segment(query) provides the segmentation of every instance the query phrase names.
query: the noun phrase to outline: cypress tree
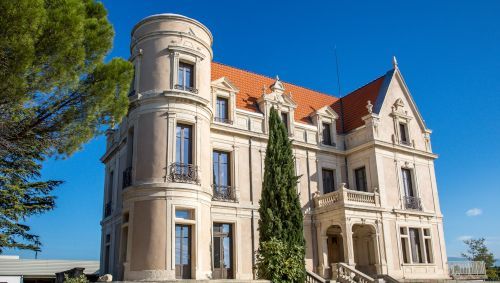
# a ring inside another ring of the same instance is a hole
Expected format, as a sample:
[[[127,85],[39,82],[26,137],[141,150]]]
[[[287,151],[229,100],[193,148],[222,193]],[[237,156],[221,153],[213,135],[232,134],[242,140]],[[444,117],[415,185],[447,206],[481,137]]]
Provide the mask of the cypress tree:
[[[260,239],[257,269],[260,277],[277,282],[304,282],[305,275],[304,256],[303,217],[297,187],[298,178],[295,173],[294,159],[287,129],[275,109],[271,108],[269,120],[269,138],[266,152],[264,177],[259,210],[260,217],[259,222],[259,233]],[[277,266],[273,263],[283,264],[288,266]]]

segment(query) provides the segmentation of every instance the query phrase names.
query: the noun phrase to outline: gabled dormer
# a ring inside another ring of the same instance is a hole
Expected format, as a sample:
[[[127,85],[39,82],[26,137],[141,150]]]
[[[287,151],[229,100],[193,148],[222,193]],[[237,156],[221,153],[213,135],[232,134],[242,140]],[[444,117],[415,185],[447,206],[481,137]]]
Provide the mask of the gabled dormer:
[[[339,117],[337,113],[329,106],[325,106],[313,112],[310,116],[313,123],[317,128],[317,136],[319,145],[327,146],[331,146],[335,147],[337,143],[337,138],[336,123]]]
[[[261,96],[257,101],[260,110],[264,115],[264,132],[267,133],[268,131],[268,123],[269,115],[271,107],[274,107],[279,113],[288,130],[289,136],[293,136],[295,123],[294,118],[295,110],[297,106],[296,102],[292,99],[291,93],[285,95],[285,89],[284,85],[277,76],[275,81],[270,87],[271,92],[267,94],[266,87],[263,88],[263,92]]]
[[[235,119],[236,115],[236,96],[239,90],[230,80],[225,77],[221,77],[211,83],[212,93],[212,106],[214,115],[213,120],[214,123],[219,123],[223,124],[232,125]]]

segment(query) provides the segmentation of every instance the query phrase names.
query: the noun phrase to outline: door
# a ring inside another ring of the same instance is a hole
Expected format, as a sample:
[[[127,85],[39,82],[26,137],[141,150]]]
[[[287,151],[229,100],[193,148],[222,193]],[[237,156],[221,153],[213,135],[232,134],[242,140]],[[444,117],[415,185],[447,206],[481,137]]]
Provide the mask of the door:
[[[230,224],[214,223],[213,232],[213,260],[214,266],[213,275],[214,279],[233,279],[233,244],[232,225]]]
[[[191,279],[191,225],[175,224],[175,255],[176,279]]]

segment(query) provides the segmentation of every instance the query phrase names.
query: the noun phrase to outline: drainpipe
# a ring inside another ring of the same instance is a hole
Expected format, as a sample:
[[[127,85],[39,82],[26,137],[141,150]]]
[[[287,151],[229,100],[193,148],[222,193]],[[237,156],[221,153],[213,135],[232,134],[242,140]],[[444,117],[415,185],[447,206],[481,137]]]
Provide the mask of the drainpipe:
[[[255,253],[254,255],[255,247],[255,235],[254,231],[255,225],[254,223],[255,219],[254,214],[254,210],[252,207],[251,214],[251,236],[252,242],[251,240],[252,252],[252,267],[253,279],[255,280],[256,279],[255,268],[254,270],[255,264]],[[249,178],[250,200],[252,205],[254,204],[253,195],[253,180],[252,175],[253,177],[252,164],[252,139],[250,136],[249,141]]]
[[[307,177],[308,175],[307,181],[308,189],[309,205],[310,209],[311,227],[311,233],[313,256],[313,271],[317,265],[317,241],[314,239],[317,239],[316,231],[312,212],[313,208],[313,202],[311,196],[311,192],[310,175],[309,154],[309,150],[306,150],[306,163]]]

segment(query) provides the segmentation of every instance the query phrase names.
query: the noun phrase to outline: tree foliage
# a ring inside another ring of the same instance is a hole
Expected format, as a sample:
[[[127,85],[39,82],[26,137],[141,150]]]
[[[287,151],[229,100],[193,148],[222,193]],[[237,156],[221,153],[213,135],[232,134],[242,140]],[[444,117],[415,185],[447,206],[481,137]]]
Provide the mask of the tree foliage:
[[[107,12],[102,4],[93,0],[2,0],[0,4],[0,94],[0,189],[0,250],[10,247],[34,250],[39,250],[41,245],[37,236],[31,233],[28,225],[22,224],[27,217],[47,211],[55,206],[55,198],[50,193],[62,182],[53,180],[41,181],[41,163],[49,156],[65,157],[75,152],[86,142],[121,120],[128,108],[127,96],[133,73],[132,63],[116,58],[105,63],[104,58],[112,46],[113,29],[107,18]]]
[[[277,282],[304,282],[305,276],[304,253],[303,217],[297,187],[298,178],[295,174],[294,160],[291,143],[288,137],[288,132],[285,126],[281,121],[276,110],[272,107],[269,118],[269,138],[266,152],[264,177],[259,210],[260,217],[259,222],[259,234],[260,238],[258,262],[257,266],[259,277]],[[286,274],[277,270],[282,267],[286,269]],[[287,261],[279,265],[273,264],[281,261]]]
[[[478,239],[469,239],[464,241],[468,248],[466,253],[462,253],[462,256],[472,261],[484,261],[487,269],[493,267],[495,261],[492,253],[488,249],[485,243],[485,238],[480,238]]]
[[[271,238],[270,240],[261,242],[260,251],[257,255],[257,264],[258,276],[269,280],[274,283],[304,282],[304,246],[294,245],[290,246],[275,238]]]

